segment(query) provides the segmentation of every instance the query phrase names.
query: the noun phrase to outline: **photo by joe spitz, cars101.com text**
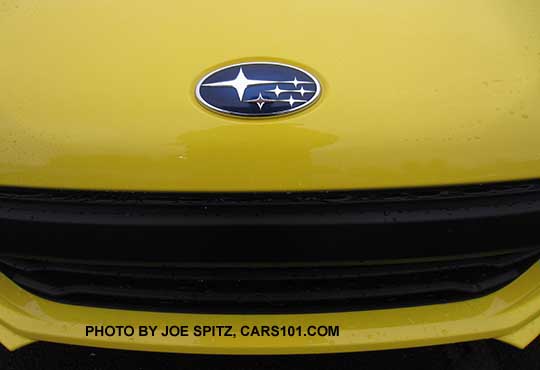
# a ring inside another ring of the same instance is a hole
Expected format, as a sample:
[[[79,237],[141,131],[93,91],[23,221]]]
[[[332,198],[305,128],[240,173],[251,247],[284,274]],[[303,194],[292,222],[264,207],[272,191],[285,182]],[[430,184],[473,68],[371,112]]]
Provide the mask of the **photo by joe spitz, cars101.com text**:
[[[319,355],[381,351],[489,340],[525,350],[540,334],[540,1],[536,0],[337,0],[251,1],[4,0],[0,5],[0,344],[12,354],[39,343],[133,351],[209,355]]]

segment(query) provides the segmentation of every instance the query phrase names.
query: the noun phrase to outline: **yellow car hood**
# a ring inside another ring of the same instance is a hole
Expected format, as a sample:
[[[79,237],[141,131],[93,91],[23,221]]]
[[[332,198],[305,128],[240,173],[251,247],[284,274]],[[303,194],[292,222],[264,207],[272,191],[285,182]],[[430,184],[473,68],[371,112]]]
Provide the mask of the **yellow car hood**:
[[[540,176],[540,2],[536,0],[374,0],[277,0],[269,2],[207,0],[203,1],[98,0],[88,1],[46,0],[5,0],[0,3],[0,185],[86,189],[198,191],[247,191],[349,189],[439,185],[533,178]],[[319,77],[323,94],[317,103],[301,113],[277,118],[252,120],[226,117],[206,110],[195,99],[194,90],[199,79],[212,70],[234,63],[263,60],[293,64]]]

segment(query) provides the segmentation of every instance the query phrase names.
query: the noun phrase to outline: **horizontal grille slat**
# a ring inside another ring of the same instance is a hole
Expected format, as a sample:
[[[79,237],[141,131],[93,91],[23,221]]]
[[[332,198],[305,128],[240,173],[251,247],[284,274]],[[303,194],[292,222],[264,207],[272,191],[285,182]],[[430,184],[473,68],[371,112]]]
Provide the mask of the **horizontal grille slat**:
[[[353,265],[346,264],[321,266],[299,265],[240,265],[194,266],[178,263],[151,264],[134,261],[121,263],[17,256],[0,256],[0,270],[22,287],[42,297],[62,302],[95,306],[132,308],[137,309],[182,312],[234,313],[257,312],[322,312],[360,310],[446,302],[472,298],[488,294],[510,283],[539,259],[539,250],[527,250],[484,256],[471,256],[449,257],[442,260],[369,262]]]
[[[245,303],[259,303],[265,300],[277,305],[298,302],[298,292],[284,293],[251,293],[251,295],[244,295],[237,293],[231,293],[227,294],[213,291],[203,292],[190,292],[141,289],[122,289],[100,286],[88,286],[77,285],[65,287],[54,287],[34,280],[16,276],[13,281],[31,290],[44,292],[57,298],[67,298],[71,295],[88,295],[93,296],[97,295],[116,298],[131,298],[144,297],[150,299],[182,302],[186,304],[193,304],[209,302],[217,304],[227,303],[232,301],[240,304]],[[495,278],[470,284],[455,282],[447,282],[408,286],[403,284],[398,291],[390,288],[356,290],[351,289],[338,291],[332,290],[302,292],[302,302],[318,302],[334,300],[347,300],[368,298],[395,298],[417,294],[430,294],[444,292],[456,292],[472,294],[477,294],[490,287],[515,278],[520,274],[516,271],[510,271]]]
[[[144,279],[205,280],[209,279],[220,280],[259,280],[286,281],[291,279],[300,280],[315,280],[346,279],[401,275],[436,272],[492,267],[497,268],[503,268],[523,261],[537,254],[534,250],[525,253],[487,258],[469,258],[464,260],[423,263],[394,264],[392,269],[382,269],[368,265],[335,267],[331,266],[323,268],[311,267],[280,268],[263,266],[228,267],[196,268],[179,265],[175,270],[174,265],[151,266],[147,264],[135,265],[131,264],[99,266],[99,262],[90,263],[86,262],[75,264],[66,262],[58,263],[41,262],[7,257],[1,259],[0,263],[27,273],[50,272],[56,272],[97,276],[106,276],[136,279]]]

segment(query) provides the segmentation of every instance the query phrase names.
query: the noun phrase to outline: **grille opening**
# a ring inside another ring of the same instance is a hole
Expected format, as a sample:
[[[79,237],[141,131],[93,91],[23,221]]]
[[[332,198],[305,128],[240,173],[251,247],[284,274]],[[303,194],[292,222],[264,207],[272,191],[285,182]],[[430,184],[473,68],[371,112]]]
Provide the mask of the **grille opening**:
[[[486,295],[509,284],[539,259],[540,181],[432,188],[340,192],[211,194],[60,191],[40,189],[0,188],[0,230],[3,242],[0,246],[0,270],[22,287],[40,296],[57,301],[92,306],[185,312],[239,313],[326,312],[409,306],[465,300]]]

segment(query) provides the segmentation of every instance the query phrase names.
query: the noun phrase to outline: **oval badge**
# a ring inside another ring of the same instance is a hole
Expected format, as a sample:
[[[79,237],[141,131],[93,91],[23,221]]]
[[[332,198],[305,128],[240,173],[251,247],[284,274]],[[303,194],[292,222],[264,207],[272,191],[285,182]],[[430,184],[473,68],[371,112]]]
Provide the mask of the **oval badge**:
[[[311,74],[297,67],[278,63],[266,62],[254,62],[231,65],[214,71],[202,78],[196,88],[196,95],[201,104],[210,109],[221,113],[246,117],[258,117],[284,115],[304,109],[314,103],[320,95],[321,88],[318,80]]]

